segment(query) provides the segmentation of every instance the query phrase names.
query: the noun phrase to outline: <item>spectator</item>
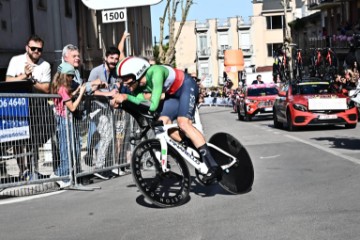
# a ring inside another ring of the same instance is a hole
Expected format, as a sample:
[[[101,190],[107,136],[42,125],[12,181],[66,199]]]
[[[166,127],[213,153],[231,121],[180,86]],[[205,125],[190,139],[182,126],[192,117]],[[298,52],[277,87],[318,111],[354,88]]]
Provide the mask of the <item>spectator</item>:
[[[116,47],[111,47],[106,51],[105,56],[104,63],[92,69],[89,76],[88,82],[100,81],[102,88],[98,89],[94,91],[94,95],[101,96],[112,96],[117,93],[120,86],[115,70],[116,66],[119,61],[120,52]],[[104,88],[104,86],[107,86],[111,89]]]
[[[93,136],[96,131],[97,130],[100,135],[100,139],[98,143],[95,148],[97,152],[96,169],[102,169],[105,165],[105,159],[107,154],[108,148],[111,142],[112,138],[110,122],[108,118],[107,107],[103,108],[103,112],[101,109],[101,106],[107,106],[107,103],[96,104],[99,108],[95,110],[102,113],[95,116],[90,116],[90,123],[88,135],[88,147],[87,154],[85,157],[85,162],[92,166],[93,152],[93,143],[94,141]],[[103,87],[94,91],[94,95],[101,96],[108,96],[110,97],[117,93],[120,86],[115,70],[116,64],[118,63],[120,55],[120,51],[115,47],[111,47],[106,51],[104,63],[94,68],[90,73],[89,82],[97,81],[101,81]],[[94,175],[100,178],[105,179],[109,179],[101,173],[95,173]],[[95,100],[93,105],[99,102]],[[111,86],[108,89],[107,86]]]
[[[125,41],[131,34],[124,32],[123,36],[118,45],[119,48],[111,47],[106,51],[105,56],[104,63],[94,68],[90,73],[88,81],[94,84],[91,85],[106,86],[110,86],[111,90],[104,88],[94,91],[94,95],[103,96],[112,96],[117,93],[119,88],[120,88],[120,84],[117,77],[115,69],[118,62],[124,58],[125,58],[124,51],[124,47]]]
[[[217,97],[219,97],[219,91],[216,87],[216,89],[214,89],[211,91],[211,95],[209,95],[213,98],[212,101],[212,105],[215,105],[216,106],[217,101]]]
[[[79,94],[75,101],[72,101],[72,93],[71,84],[76,73],[75,68],[70,64],[65,62],[60,64],[54,77],[52,82],[51,89],[51,93],[58,94],[60,95],[60,98],[54,99],[55,108],[56,112],[57,126],[57,130],[60,152],[60,163],[52,176],[52,177],[65,176],[70,175],[69,169],[68,146],[70,146],[67,138],[66,129],[66,108],[72,112],[74,112],[79,105],[82,97],[86,89],[86,85],[81,85],[79,88]],[[70,186],[70,181],[58,181],[60,188],[64,188]],[[77,144],[75,144],[75,149],[72,150],[75,151],[75,155],[79,157],[80,150],[80,146]],[[70,137],[72,134],[71,132],[72,128],[72,124],[69,120],[70,125],[69,127],[70,133]],[[71,138],[69,139],[71,142]]]
[[[252,84],[264,84],[264,82],[262,80],[262,76],[261,75],[257,75],[256,80],[253,81]]]
[[[26,42],[25,50],[26,50],[25,54],[18,55],[11,58],[6,74],[6,78],[5,81],[26,81],[31,80],[33,83],[33,93],[49,93],[50,77],[50,64],[41,58],[44,45],[44,41],[37,35],[31,35]],[[31,119],[30,132],[30,140],[31,144],[26,144],[23,142],[17,142],[20,144],[15,144],[14,151],[15,155],[24,155],[24,144],[30,152],[29,146],[34,146],[34,163],[35,169],[31,169],[32,165],[30,162],[25,163],[26,161],[24,156],[18,157],[17,161],[20,173],[19,174],[19,178],[28,177],[30,179],[37,167],[37,151],[37,146],[41,141],[40,137],[42,137],[37,130],[40,123],[36,120],[41,120],[44,118],[39,113],[38,109],[31,106],[35,106],[34,101],[37,101],[37,105],[38,107],[41,99],[30,99],[30,116],[37,118]],[[34,137],[38,135],[38,138]]]
[[[6,81],[11,81],[26,80],[31,79],[34,83],[34,92],[49,93],[50,77],[50,64],[41,58],[44,44],[44,42],[38,35],[33,35],[28,38],[25,48],[27,53],[15,56],[11,59],[7,70],[6,77]]]
[[[71,83],[71,90],[73,91],[77,90],[78,87],[82,85],[83,81],[80,75],[79,68],[81,60],[80,59],[80,55],[78,47],[71,44],[69,44],[64,47],[62,52],[63,62],[66,62],[72,65],[75,69],[75,74],[73,79]]]
[[[124,52],[124,48],[125,40],[131,35],[126,32],[125,31],[117,47],[111,47],[106,51],[105,56],[104,63],[91,70],[88,81],[91,83],[96,82],[100,82],[103,87],[94,91],[94,95],[111,97],[122,89],[125,92],[118,79],[115,69],[118,62],[125,57]],[[97,152],[96,168],[99,169],[103,168],[105,164],[105,160],[108,147],[112,139],[109,137],[112,136],[111,131],[110,123],[107,112],[103,112],[100,116],[90,119],[90,126],[89,126],[87,154],[85,157],[85,162],[92,166],[92,154],[93,150],[92,147],[93,135],[97,129],[100,135],[100,140],[97,146],[95,147]],[[106,179],[108,178],[100,173],[95,173],[94,175],[102,179]],[[112,171],[119,175],[123,175],[126,173],[122,171]],[[95,122],[98,122],[97,128]],[[107,86],[111,87],[108,90]]]
[[[349,51],[346,56],[345,59],[345,68],[348,69],[352,69],[354,67],[354,63],[357,61],[355,53],[356,50],[354,45],[351,45],[349,49]]]

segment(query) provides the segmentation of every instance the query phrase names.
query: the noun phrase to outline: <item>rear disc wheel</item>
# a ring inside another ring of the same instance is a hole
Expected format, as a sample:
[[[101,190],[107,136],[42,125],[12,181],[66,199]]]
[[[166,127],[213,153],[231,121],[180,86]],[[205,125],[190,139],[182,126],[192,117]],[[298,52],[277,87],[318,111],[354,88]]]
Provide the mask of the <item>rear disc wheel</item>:
[[[221,181],[219,183],[222,188],[227,191],[234,194],[244,193],[250,191],[252,187],[254,179],[254,171],[252,162],[250,157],[247,151],[243,145],[235,138],[231,135],[226,133],[216,133],[210,138],[209,142],[235,157],[237,158],[237,162],[229,168],[224,171]],[[210,151],[213,157],[219,165],[229,164],[233,160],[227,156],[213,148],[210,147]]]

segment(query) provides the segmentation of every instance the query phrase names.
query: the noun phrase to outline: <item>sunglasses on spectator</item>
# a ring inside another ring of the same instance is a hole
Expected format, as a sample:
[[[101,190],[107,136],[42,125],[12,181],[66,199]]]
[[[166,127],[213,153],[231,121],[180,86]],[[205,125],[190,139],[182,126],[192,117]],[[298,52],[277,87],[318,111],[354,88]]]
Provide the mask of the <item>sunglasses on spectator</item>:
[[[28,46],[31,50],[31,51],[35,52],[37,49],[38,52],[42,52],[43,48],[35,47]]]

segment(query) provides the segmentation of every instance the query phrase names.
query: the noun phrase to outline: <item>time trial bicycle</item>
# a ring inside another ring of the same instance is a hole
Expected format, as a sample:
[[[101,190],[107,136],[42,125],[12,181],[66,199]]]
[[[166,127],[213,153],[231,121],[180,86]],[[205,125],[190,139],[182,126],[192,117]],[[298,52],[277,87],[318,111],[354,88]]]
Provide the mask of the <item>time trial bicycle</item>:
[[[178,130],[177,124],[164,125],[162,121],[158,121],[156,116],[148,113],[148,106],[142,105],[136,105],[128,101],[124,101],[121,107],[136,119],[141,130],[141,134],[136,137],[143,140],[135,148],[132,155],[131,165],[132,175],[135,183],[142,194],[152,203],[160,207],[171,207],[178,206],[185,203],[189,198],[189,194],[191,186],[191,179],[189,169],[187,163],[194,167],[196,177],[201,184],[210,186],[213,182],[207,182],[203,178],[208,171],[206,164],[202,160],[201,153],[193,146],[190,140],[179,143],[169,136],[169,131]],[[213,135],[207,143],[214,158],[224,171],[222,178],[219,182],[220,186],[225,190],[233,194],[244,193],[250,191],[254,180],[254,171],[251,159],[245,147],[234,137],[227,133],[220,132]],[[151,139],[146,139],[148,130],[153,130],[156,136]]]

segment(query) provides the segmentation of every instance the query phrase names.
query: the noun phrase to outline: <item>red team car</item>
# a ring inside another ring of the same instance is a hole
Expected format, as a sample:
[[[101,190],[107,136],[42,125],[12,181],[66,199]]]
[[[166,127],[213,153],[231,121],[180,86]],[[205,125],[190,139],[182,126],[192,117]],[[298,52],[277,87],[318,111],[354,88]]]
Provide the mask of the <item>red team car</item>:
[[[238,119],[241,120],[250,121],[253,117],[258,116],[272,116],[273,106],[275,98],[278,96],[278,90],[276,84],[270,83],[272,84],[257,84],[245,86],[242,90],[239,96],[236,101],[236,110],[238,114]]]
[[[345,125],[346,128],[355,128],[357,123],[358,115],[356,107],[353,101],[347,96],[334,89],[329,82],[323,81],[317,78],[310,78],[298,83],[288,84],[283,87],[275,101],[273,109],[273,117],[274,127],[281,128],[285,125],[287,126],[289,131],[292,131],[299,127],[317,125]]]

